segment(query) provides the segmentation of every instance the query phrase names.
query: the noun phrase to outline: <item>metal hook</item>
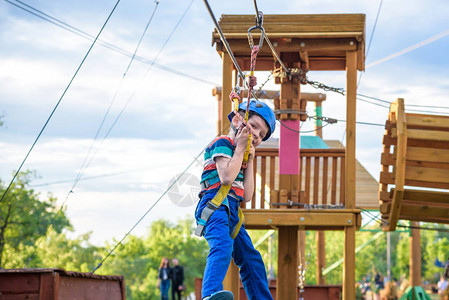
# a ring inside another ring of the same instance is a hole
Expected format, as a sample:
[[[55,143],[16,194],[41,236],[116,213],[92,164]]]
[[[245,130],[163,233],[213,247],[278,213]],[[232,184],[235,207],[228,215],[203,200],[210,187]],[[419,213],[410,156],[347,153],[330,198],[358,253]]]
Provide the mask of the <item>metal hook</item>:
[[[252,31],[256,29],[259,29],[261,32],[261,34],[259,42],[259,50],[262,47],[265,34],[265,31],[263,27],[261,26],[257,26],[257,25],[248,29],[248,39],[251,49],[254,47],[254,42],[253,38],[251,34],[251,30]]]

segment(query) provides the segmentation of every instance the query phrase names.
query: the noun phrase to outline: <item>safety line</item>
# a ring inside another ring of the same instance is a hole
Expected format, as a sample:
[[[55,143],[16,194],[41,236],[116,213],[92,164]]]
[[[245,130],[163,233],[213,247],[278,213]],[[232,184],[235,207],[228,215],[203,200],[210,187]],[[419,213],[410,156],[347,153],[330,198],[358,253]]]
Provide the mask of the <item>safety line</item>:
[[[239,76],[241,77],[242,81],[247,88],[249,88],[249,87],[245,79],[245,76],[242,71],[229,45],[219,24],[218,23],[216,18],[208,2],[208,0],[203,0],[210,15],[214,23],[215,27],[219,33],[221,39],[225,47],[227,52],[231,59],[237,71]],[[258,99],[254,92],[252,92],[253,98]]]
[[[90,47],[75,72],[62,94],[45,123],[22,162],[19,167],[8,186],[0,199],[0,203],[2,202],[12,185],[20,171],[27,159],[43,132],[47,126],[49,122],[62,100],[84,63],[90,53],[98,38],[102,32],[112,15],[121,0],[117,0],[117,1],[113,8]]]
[[[112,99],[105,113],[88,151],[80,168],[76,176],[72,186],[67,194],[65,199],[60,207],[63,207],[68,200],[69,196],[73,193],[74,189],[84,174],[92,159],[91,159],[87,165],[86,164],[91,153],[94,145],[96,142],[112,107],[123,84],[127,74],[135,57],[137,52],[153,18],[158,7],[159,1],[157,1],[149,20],[140,38],[138,43],[125,71],[122,76],[119,84],[117,87]]]
[[[448,35],[449,35],[449,30],[445,30],[447,31],[442,32],[427,39],[411,46],[404,49],[400,51],[390,55],[386,57],[373,62],[367,65],[366,64],[366,68],[372,67],[379,64],[397,57],[410,52],[424,46],[440,39]]]
[[[382,7],[383,1],[384,0],[381,0],[379,6],[375,21],[368,45],[364,60],[366,61],[366,60],[368,56],[372,41],[375,31],[380,13]],[[359,79],[357,85],[357,89],[360,85],[361,79],[364,72],[360,72]]]

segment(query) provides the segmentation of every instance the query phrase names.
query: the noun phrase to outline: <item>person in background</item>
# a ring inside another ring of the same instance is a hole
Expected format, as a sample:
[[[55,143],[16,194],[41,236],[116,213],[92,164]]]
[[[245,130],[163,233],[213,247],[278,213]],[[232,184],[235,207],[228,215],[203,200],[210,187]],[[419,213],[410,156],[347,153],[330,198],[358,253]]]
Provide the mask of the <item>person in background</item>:
[[[446,280],[444,276],[441,276],[440,280],[437,285],[438,287],[438,294],[440,297],[440,299],[444,299],[445,293],[448,288],[448,281]]]
[[[181,300],[181,295],[184,288],[183,281],[184,283],[184,273],[183,269],[179,264],[179,262],[177,258],[173,258],[172,261],[173,266],[171,270],[172,278],[171,276],[172,282],[172,300],[176,299]],[[175,295],[177,295],[177,298],[175,298]]]
[[[168,258],[164,257],[161,261],[158,272],[158,275],[157,288],[160,288],[161,292],[161,299],[164,300],[168,300],[168,293],[170,285],[171,271],[170,267],[169,260]]]

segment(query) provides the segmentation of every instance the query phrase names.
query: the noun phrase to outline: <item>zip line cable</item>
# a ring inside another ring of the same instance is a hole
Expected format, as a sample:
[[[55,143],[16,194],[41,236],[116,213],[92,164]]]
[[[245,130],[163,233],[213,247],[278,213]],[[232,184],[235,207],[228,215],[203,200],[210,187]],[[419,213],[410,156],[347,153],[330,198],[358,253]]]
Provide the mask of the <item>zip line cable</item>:
[[[8,3],[50,23],[86,39],[90,40],[94,40],[95,37],[75,27],[52,16],[18,0],[14,0],[35,11],[33,12],[12,2],[9,0],[4,0]],[[135,59],[136,60],[146,64],[154,64],[155,67],[161,70],[187,78],[200,82],[217,86],[221,85],[202,78],[196,77],[157,63],[140,56],[136,54]],[[97,44],[123,55],[130,57],[134,57],[132,53],[124,49],[102,40],[98,38]],[[284,63],[277,57],[277,54],[268,37],[265,33],[265,39],[272,50],[273,54],[281,65]],[[406,104],[407,106],[425,107],[439,109],[449,109],[449,107],[440,106],[420,105]],[[361,94],[356,94],[359,96],[365,97],[382,102],[390,104],[391,102],[389,101]],[[313,87],[321,89],[333,91],[330,87],[326,89],[325,86],[316,86],[312,85]],[[286,70],[285,66],[282,67]]]
[[[245,79],[245,76],[240,67],[228,43],[220,26],[217,21],[215,16],[208,2],[208,0],[203,0],[210,15],[219,34],[224,46],[234,65],[237,71],[239,76],[241,77],[242,81],[247,88],[249,88],[249,87]],[[258,99],[253,90],[252,93],[251,93],[255,99]]]
[[[106,120],[119,92],[124,82],[126,76],[134,59],[144,37],[154,16],[158,6],[159,1],[157,1],[149,20],[142,34],[136,47],[133,55],[130,60],[128,65],[124,73],[111,101],[105,113],[98,129],[88,151],[80,168],[71,188],[70,189],[64,201],[63,202],[62,206],[64,206],[75,187],[83,175],[88,166],[86,164],[93,148],[93,147],[97,140],[101,130]]]
[[[155,7],[149,20],[142,34],[131,59],[127,67],[125,73],[124,71],[123,77],[125,77],[131,66],[131,65],[135,58],[137,52],[145,35],[154,16],[159,4],[159,0],[155,0]]]
[[[4,0],[8,3],[31,14],[48,22],[59,27],[60,28],[75,34],[85,39],[93,41],[95,37],[69,24],[47,14],[29,5],[22,2],[18,2],[26,6],[35,11],[34,12],[15,3],[13,3],[9,0]],[[193,76],[160,64],[154,62],[138,55],[136,55],[134,60],[147,64],[154,64],[154,67],[167,72],[191,79],[196,81],[218,86],[219,84],[209,81],[205,79]],[[115,52],[132,58],[134,54],[124,49],[105,41],[98,39],[96,43]]]
[[[372,41],[375,31],[380,13],[382,7],[383,1],[384,0],[381,0],[379,6],[375,21],[368,45],[365,57],[365,62],[368,56]],[[358,78],[357,88],[359,87],[361,80],[362,76],[364,73],[365,72],[360,72],[359,79]]]
[[[366,68],[372,67],[379,64],[397,57],[410,52],[440,39],[448,35],[449,35],[449,29],[445,31],[444,31],[429,38],[425,40],[406,48],[400,51],[390,55],[386,57],[373,62],[367,65],[366,64]]]
[[[32,145],[19,167],[8,186],[0,199],[0,203],[2,202],[12,185],[20,171],[37,142],[42,134],[59,105],[73,82],[84,63],[90,53],[98,38],[100,36],[109,20],[117,7],[121,0],[117,0],[117,1],[100,30],[95,39],[91,45],[71,79],[56,104],[41,130]]]

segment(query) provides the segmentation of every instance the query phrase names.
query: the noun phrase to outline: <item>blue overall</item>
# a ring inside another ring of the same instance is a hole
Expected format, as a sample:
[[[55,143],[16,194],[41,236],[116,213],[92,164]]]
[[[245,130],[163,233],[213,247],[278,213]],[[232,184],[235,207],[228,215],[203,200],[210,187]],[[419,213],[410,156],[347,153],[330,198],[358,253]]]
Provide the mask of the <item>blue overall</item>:
[[[238,213],[239,201],[233,197],[228,196],[225,202],[212,215],[207,222],[204,233],[204,236],[208,243],[210,248],[205,268],[202,286],[202,296],[203,298],[223,289],[223,282],[232,258],[240,270],[240,276],[249,300],[260,300],[273,299],[269,291],[265,267],[260,253],[255,249],[249,236],[243,224],[235,239],[230,238],[232,230],[239,220]],[[206,193],[199,202],[196,211],[195,216],[198,221],[200,217],[203,209],[209,200],[213,199],[214,193]]]

